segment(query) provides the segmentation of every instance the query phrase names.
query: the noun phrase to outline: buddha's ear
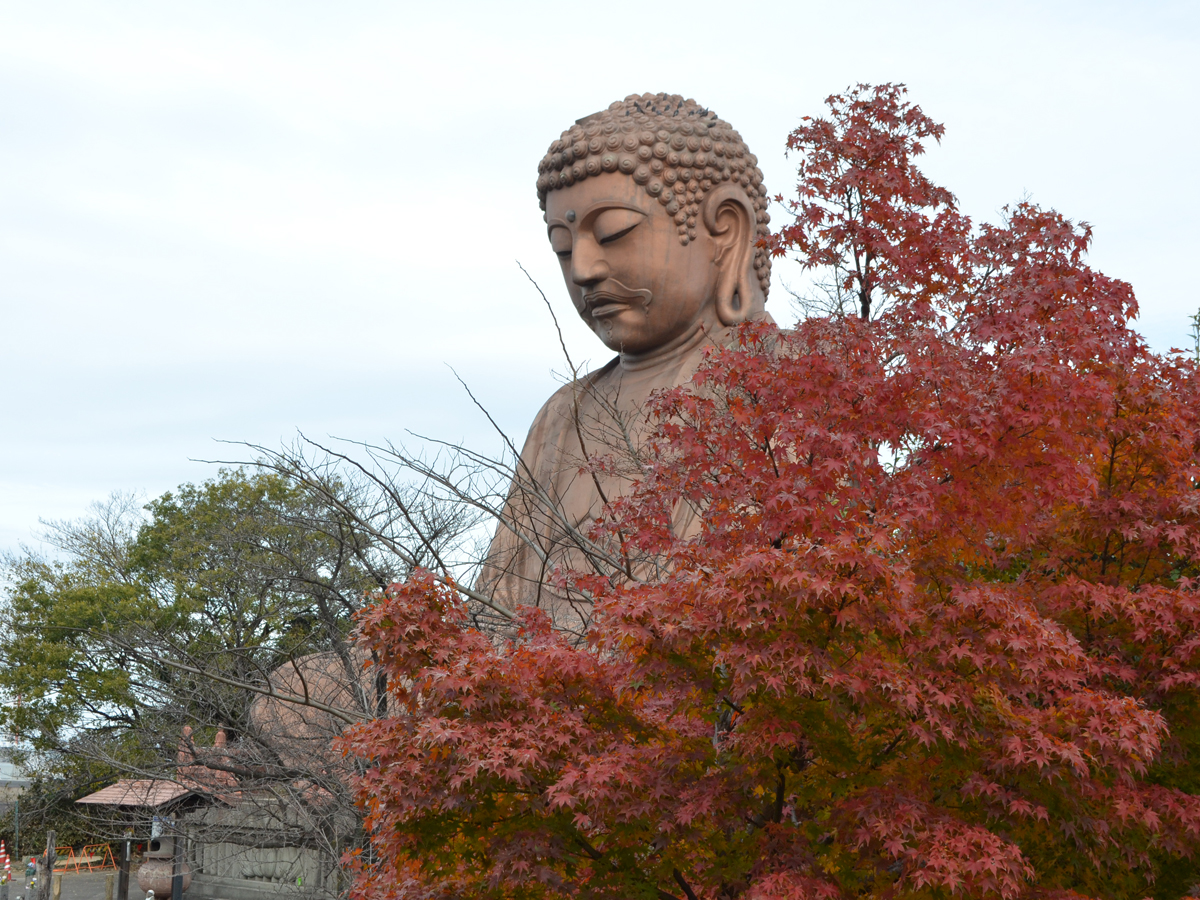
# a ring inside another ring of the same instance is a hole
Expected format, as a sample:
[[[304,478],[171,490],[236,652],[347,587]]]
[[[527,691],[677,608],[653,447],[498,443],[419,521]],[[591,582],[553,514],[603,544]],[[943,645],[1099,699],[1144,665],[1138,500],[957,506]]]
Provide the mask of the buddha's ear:
[[[702,206],[702,216],[706,229],[713,238],[717,248],[714,263],[718,270],[716,297],[716,311],[721,322],[727,326],[735,325],[764,310],[765,300],[753,268],[755,249],[756,217],[748,199],[740,186],[724,182],[705,196]]]

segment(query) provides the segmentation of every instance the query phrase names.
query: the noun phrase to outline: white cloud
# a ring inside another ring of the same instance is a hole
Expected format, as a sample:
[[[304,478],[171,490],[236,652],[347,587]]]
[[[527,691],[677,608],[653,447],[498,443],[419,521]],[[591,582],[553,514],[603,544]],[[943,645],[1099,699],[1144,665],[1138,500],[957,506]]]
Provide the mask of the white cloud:
[[[857,81],[906,81],[914,99],[947,125],[946,141],[927,156],[927,167],[979,219],[1025,194],[1096,226],[1095,265],[1133,282],[1144,308],[1140,326],[1159,350],[1181,342],[1197,300],[1178,273],[1178,253],[1197,244],[1194,90],[1200,65],[1200,16],[1193,4],[865,2],[854,8],[819,2],[566,5],[555,3],[110,2],[102,3],[0,3],[0,368],[6,399],[0,448],[0,544],[11,546],[34,527],[37,515],[68,516],[117,487],[159,492],[205,472],[187,458],[211,456],[212,436],[272,441],[300,426],[315,432],[399,437],[405,427],[491,441],[442,363],[462,369],[518,435],[553,384],[558,348],[540,301],[513,261],[520,258],[556,302],[574,355],[601,360],[606,354],[569,312],[533,197],[533,168],[548,143],[570,122],[631,91],[674,89],[709,103],[740,129],[756,150],[772,190],[789,191],[794,166],[782,154],[784,134],[831,93]]]

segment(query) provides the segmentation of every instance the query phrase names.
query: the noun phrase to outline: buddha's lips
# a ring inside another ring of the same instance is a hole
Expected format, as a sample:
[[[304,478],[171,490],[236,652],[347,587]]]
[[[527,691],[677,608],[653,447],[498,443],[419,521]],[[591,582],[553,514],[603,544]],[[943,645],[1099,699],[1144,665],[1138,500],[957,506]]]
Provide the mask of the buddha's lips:
[[[583,298],[588,315],[593,318],[603,318],[616,315],[628,308],[636,306],[647,309],[653,296],[649,290],[637,290],[620,285],[621,293],[603,289],[588,292]]]

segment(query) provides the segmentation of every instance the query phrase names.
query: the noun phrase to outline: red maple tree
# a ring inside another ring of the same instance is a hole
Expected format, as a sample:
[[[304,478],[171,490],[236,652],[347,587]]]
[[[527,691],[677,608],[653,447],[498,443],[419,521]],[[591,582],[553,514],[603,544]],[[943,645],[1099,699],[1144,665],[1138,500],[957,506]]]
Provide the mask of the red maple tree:
[[[826,271],[857,300],[857,315],[808,318],[791,331],[747,324],[736,346],[712,354],[692,385],[658,395],[645,477],[596,526],[644,561],[631,578],[560,572],[594,598],[594,620],[585,647],[554,631],[540,611],[522,608],[504,639],[473,630],[464,598],[425,574],[393,587],[362,617],[362,637],[382,659],[396,699],[388,717],[357,727],[345,746],[371,762],[360,786],[374,845],[355,895],[373,899],[430,897],[787,898],[993,896],[1181,897],[1200,875],[1200,691],[1200,395],[1194,362],[1151,352],[1128,325],[1137,308],[1130,287],[1085,265],[1090,229],[1026,202],[1010,208],[1002,224],[973,226],[912,161],[941,130],[891,84],[829,97],[829,118],[808,120],[788,140],[801,155],[799,197],[773,248]],[[698,509],[698,531],[681,538],[671,524],[680,503]]]

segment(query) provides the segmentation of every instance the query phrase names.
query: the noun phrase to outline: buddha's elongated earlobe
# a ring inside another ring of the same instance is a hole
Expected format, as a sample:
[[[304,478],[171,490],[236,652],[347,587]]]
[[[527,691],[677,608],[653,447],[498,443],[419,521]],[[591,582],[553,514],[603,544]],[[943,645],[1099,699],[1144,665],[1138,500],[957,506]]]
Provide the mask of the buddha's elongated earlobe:
[[[735,184],[724,184],[717,187],[705,197],[702,212],[704,225],[716,241],[717,249],[714,263],[718,269],[715,301],[718,318],[727,327],[744,321],[763,310],[766,302],[753,269],[755,246],[754,212],[744,192]]]

